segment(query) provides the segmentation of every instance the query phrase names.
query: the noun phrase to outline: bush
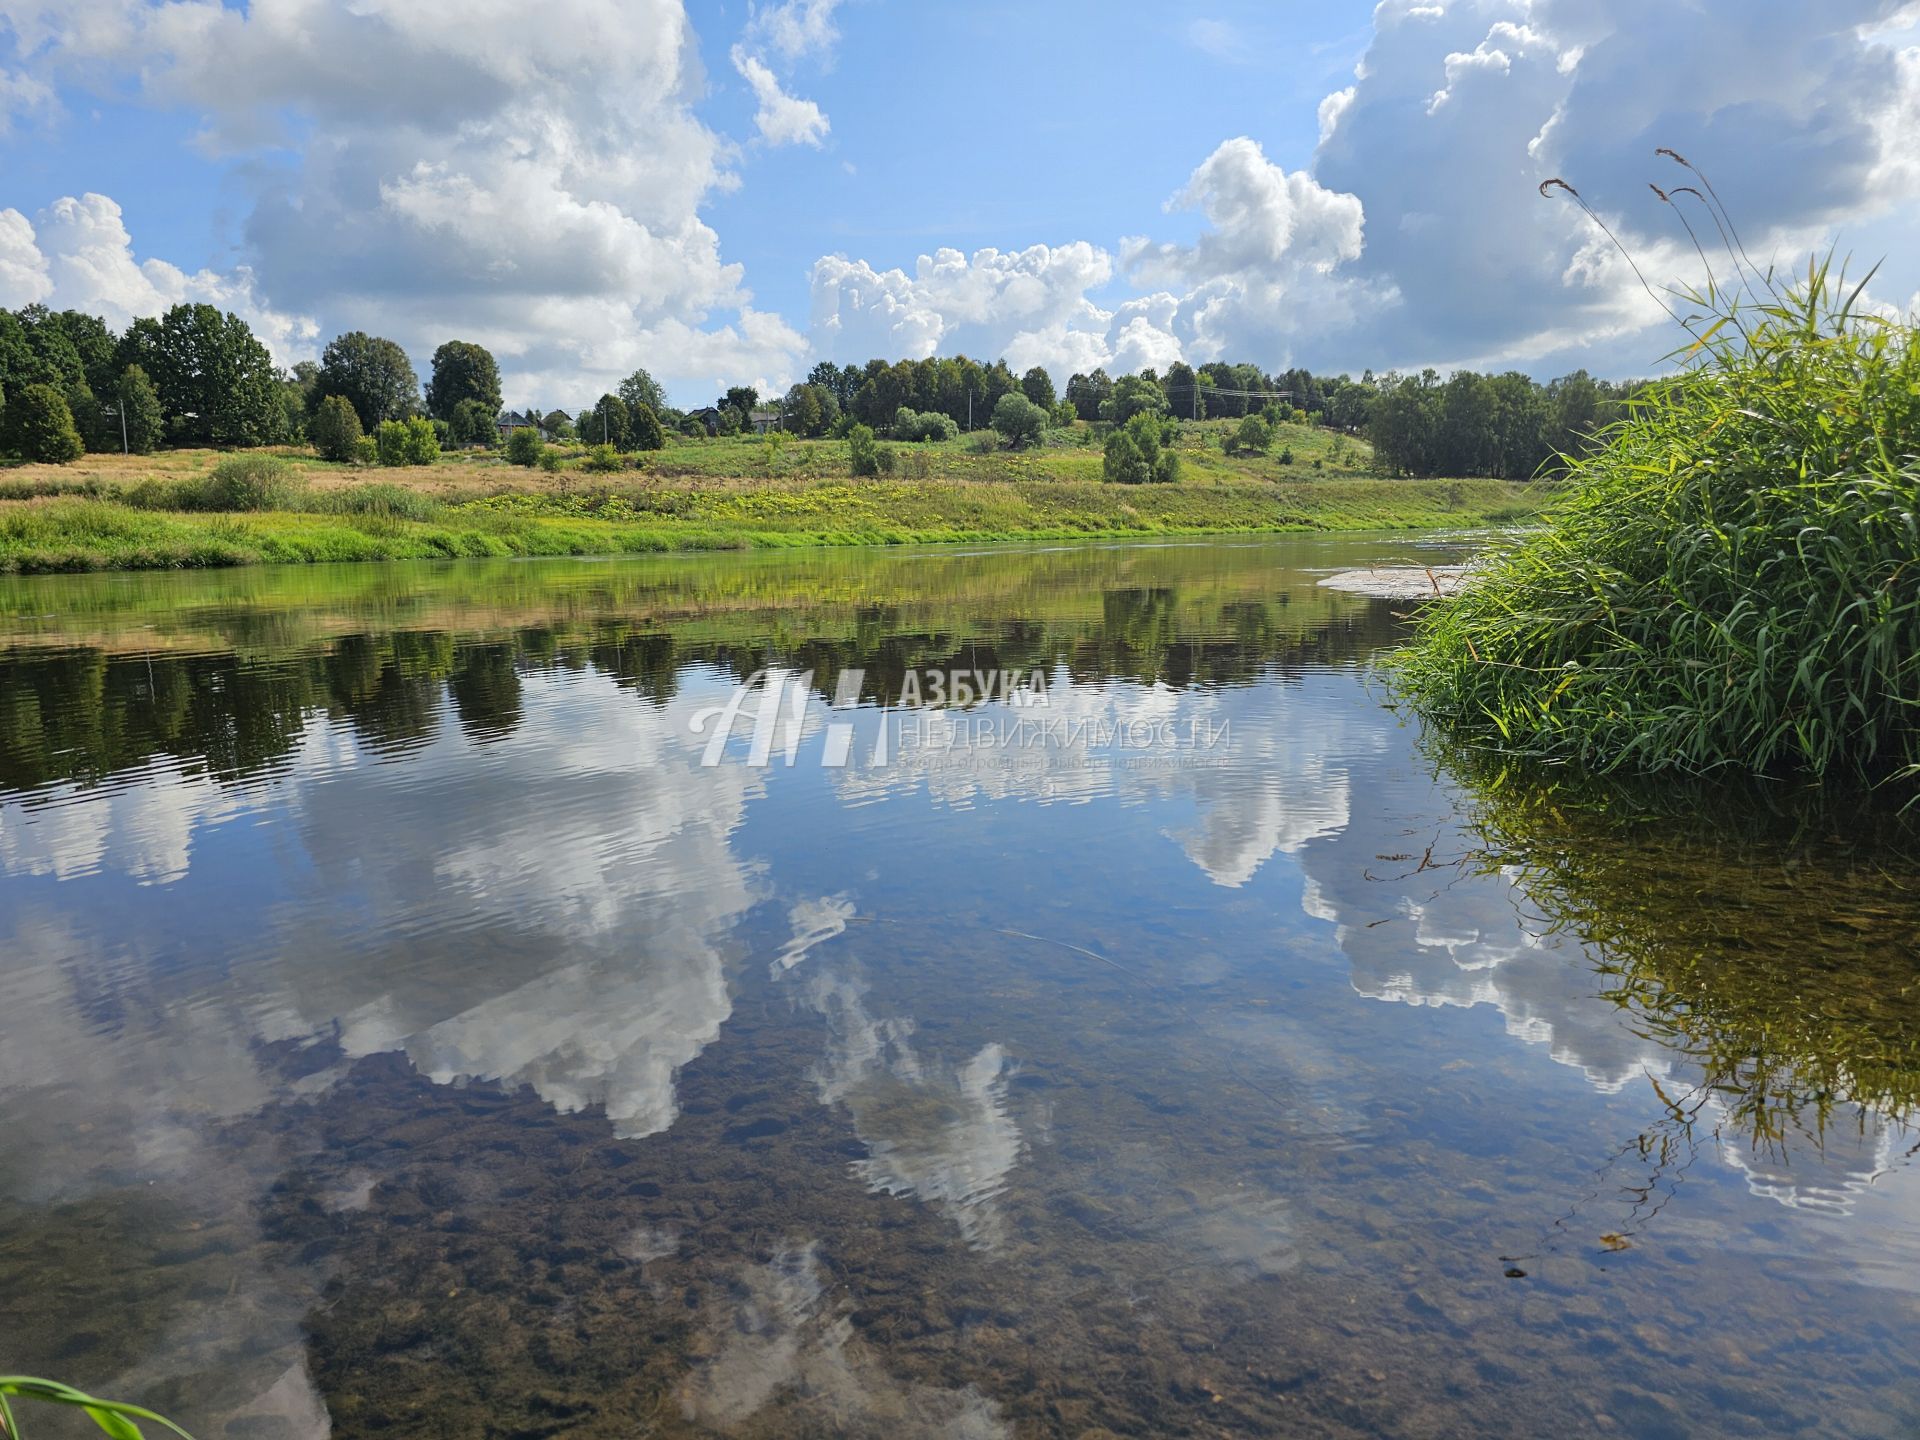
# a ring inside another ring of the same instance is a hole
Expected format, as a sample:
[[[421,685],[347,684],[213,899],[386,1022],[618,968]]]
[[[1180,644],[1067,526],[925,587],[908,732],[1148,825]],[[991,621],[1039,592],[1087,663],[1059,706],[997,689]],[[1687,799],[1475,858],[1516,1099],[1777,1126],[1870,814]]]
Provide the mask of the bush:
[[[550,474],[559,472],[562,467],[562,457],[558,452],[552,449],[543,447],[538,458],[539,467],[546,473]]]
[[[1110,482],[1123,484],[1172,483],[1178,479],[1179,460],[1172,447],[1175,430],[1173,423],[1146,410],[1135,414],[1125,425],[1115,427],[1107,437],[1103,466],[1104,478]]]
[[[1223,438],[1223,448],[1228,455],[1243,454],[1263,454],[1270,450],[1273,442],[1273,433],[1266,420],[1259,415],[1250,414],[1243,418],[1237,427]]]
[[[0,417],[4,419],[8,445],[26,460],[54,464],[69,463],[84,454],[84,445],[66,398],[51,385],[25,385],[11,397]]]
[[[624,462],[611,444],[601,444],[590,447],[581,467],[590,472],[603,473],[616,472],[624,469]]]
[[[1294,462],[1294,454],[1289,446],[1284,446],[1280,452],[1278,459],[1279,464],[1285,466],[1291,466]]]
[[[894,437],[901,440],[917,442],[951,440],[959,434],[959,427],[949,416],[939,412],[916,412],[908,407],[900,407],[890,428]]]
[[[1920,584],[1920,340],[1912,328],[1853,312],[1842,279],[1815,265],[1803,287],[1754,307],[1729,309],[1694,348],[1693,368],[1640,396],[1598,449],[1573,463],[1544,528],[1504,542],[1461,596],[1425,611],[1412,646],[1394,658],[1396,683],[1413,704],[1472,743],[1603,771],[1739,770],[1898,781],[1909,792],[1920,775]]]
[[[219,461],[203,481],[184,483],[179,494],[180,508],[224,512],[260,511],[286,508],[299,499],[302,487],[296,467],[278,456],[255,453],[230,455]]]
[[[892,475],[897,468],[898,458],[895,448],[891,444],[881,443],[875,447],[875,460],[876,472],[881,475]]]
[[[407,419],[383,421],[376,429],[375,439],[379,464],[390,467],[432,464],[439,456],[441,447],[433,422],[418,416]]]
[[[509,432],[506,444],[506,457],[510,463],[521,466],[532,467],[540,463],[546,447],[538,429],[530,426],[513,429]]]
[[[875,435],[871,428],[863,424],[855,424],[849,430],[847,436],[851,469],[854,476],[871,476],[879,473]]]
[[[1008,445],[1017,448],[1042,441],[1048,422],[1048,412],[1021,393],[1011,391],[997,401],[992,414],[991,423],[993,430],[1002,436]]]
[[[356,458],[363,432],[358,416],[350,402],[340,395],[332,395],[322,399],[308,422],[307,431],[310,442],[321,457],[332,461],[345,462]]]
[[[378,448],[373,436],[362,435],[353,445],[352,460],[359,465],[370,466],[378,462]]]

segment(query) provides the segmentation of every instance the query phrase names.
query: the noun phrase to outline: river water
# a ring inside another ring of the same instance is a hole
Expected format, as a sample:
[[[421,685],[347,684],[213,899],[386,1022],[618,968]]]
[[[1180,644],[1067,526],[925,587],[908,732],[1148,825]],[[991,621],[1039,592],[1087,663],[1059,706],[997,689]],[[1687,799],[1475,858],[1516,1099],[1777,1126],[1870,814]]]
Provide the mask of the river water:
[[[200,1436],[1908,1435],[1920,1432],[1920,1130],[1920,863],[1897,829],[1775,793],[1607,798],[1447,752],[1389,705],[1371,662],[1404,633],[1403,605],[1320,588],[1332,569],[1463,559],[1469,540],[1340,539],[293,569],[0,581],[0,1365],[162,1408]]]

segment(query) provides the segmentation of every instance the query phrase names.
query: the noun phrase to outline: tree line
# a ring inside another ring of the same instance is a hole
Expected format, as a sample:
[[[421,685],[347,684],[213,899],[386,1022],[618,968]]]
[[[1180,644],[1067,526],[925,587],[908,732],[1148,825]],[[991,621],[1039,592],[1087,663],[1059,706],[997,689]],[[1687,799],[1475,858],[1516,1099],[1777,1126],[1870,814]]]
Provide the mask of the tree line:
[[[1253,364],[1220,362],[1112,377],[1103,369],[1073,374],[1061,392],[1042,366],[1016,374],[1004,359],[986,362],[963,355],[842,365],[823,360],[769,406],[751,386],[729,387],[709,406],[679,411],[645,368],[576,410],[528,408],[524,415],[503,415],[501,377],[495,357],[479,343],[451,339],[437,348],[424,386],[398,342],[356,330],[333,338],[319,357],[282,371],[242,318],[207,304],[181,304],[115,334],[100,317],[36,306],[0,313],[0,449],[37,460],[66,461],[89,449],[147,453],[161,445],[235,447],[306,441],[334,460],[421,456],[442,447],[492,446],[521,420],[546,438],[606,445],[619,452],[661,449],[669,432],[727,435],[768,424],[800,436],[924,441],[991,427],[1015,447],[1039,440],[1047,428],[1091,421],[1108,425],[1109,468],[1119,479],[1165,478],[1173,469],[1170,422],[1220,417],[1320,424],[1371,440],[1377,465],[1393,474],[1529,478],[1617,418],[1640,386],[1596,380],[1582,370],[1543,385],[1521,372],[1321,376],[1299,367],[1270,373]],[[1263,450],[1252,427],[1242,426],[1229,448]]]

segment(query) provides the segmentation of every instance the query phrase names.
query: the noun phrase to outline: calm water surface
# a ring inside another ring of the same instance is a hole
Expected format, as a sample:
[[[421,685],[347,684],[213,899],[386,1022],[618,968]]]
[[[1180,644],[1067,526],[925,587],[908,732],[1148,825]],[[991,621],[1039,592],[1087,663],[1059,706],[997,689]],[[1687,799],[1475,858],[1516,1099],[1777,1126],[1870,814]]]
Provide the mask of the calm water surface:
[[[1920,1435],[1920,1193],[1910,1115],[1920,1077],[1920,865],[1881,827],[1722,797],[1658,819],[1620,805],[1598,819],[1533,781],[1449,760],[1385,706],[1369,662],[1401,632],[1393,606],[1316,587],[1329,568],[1460,555],[1441,542],[1346,540],[364,568],[0,582],[0,1365],[158,1405],[203,1436]],[[751,763],[757,695],[712,757],[713,711],[767,666],[798,699],[771,719],[772,764]],[[1039,671],[1046,703],[934,704],[928,675]]]

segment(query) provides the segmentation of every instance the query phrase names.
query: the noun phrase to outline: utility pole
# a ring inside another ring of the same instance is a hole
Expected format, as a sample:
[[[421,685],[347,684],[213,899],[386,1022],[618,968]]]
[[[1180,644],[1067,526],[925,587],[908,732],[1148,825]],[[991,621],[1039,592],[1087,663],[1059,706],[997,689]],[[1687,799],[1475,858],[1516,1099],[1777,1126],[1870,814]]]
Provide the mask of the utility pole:
[[[970,433],[972,427],[972,407],[973,397],[971,389],[968,390],[968,413],[967,428]]]

